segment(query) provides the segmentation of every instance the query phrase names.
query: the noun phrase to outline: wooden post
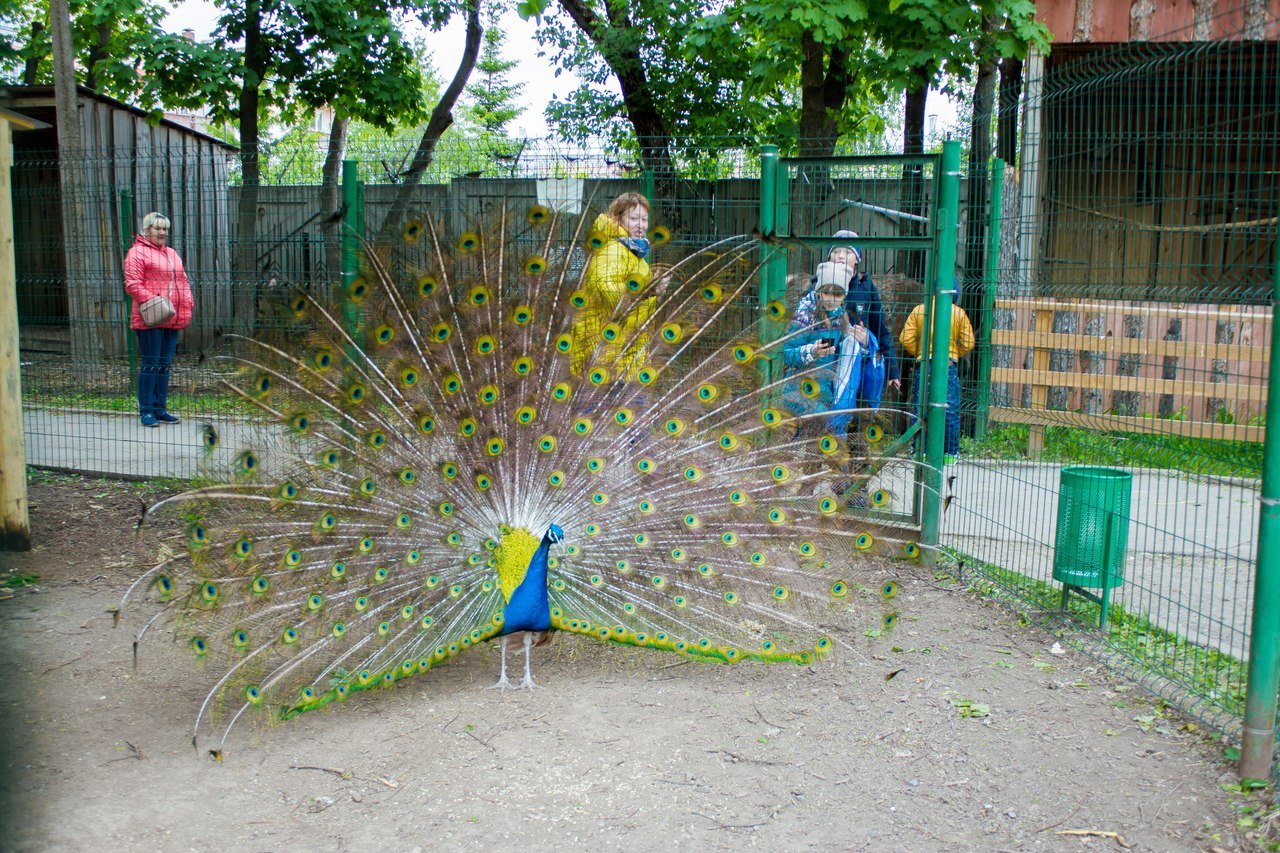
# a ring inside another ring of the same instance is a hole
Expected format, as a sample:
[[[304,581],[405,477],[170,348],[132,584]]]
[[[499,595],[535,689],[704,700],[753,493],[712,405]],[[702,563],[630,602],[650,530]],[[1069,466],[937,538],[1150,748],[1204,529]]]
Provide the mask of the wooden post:
[[[25,444],[22,417],[22,408],[11,185],[12,148],[10,122],[6,116],[0,114],[0,546],[7,550],[29,550],[31,545],[26,482]]]

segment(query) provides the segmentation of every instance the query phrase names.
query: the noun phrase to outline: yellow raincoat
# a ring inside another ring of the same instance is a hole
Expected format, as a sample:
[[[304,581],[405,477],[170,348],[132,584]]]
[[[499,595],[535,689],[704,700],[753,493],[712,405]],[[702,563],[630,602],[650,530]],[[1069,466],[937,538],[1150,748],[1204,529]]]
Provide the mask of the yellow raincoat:
[[[647,354],[643,339],[634,340],[637,331],[654,312],[657,299],[651,296],[640,299],[651,281],[648,262],[637,256],[616,238],[627,236],[627,232],[607,213],[596,217],[588,236],[602,240],[604,245],[595,250],[589,261],[583,286],[587,301],[572,326],[573,342],[569,369],[575,375],[581,375],[588,366],[599,366],[607,369],[612,379],[631,379],[645,363]],[[617,322],[622,330],[615,341],[605,344],[601,336],[606,324]],[[617,316],[618,306],[625,301],[633,303],[623,316]],[[627,286],[632,280],[639,284],[634,292]]]

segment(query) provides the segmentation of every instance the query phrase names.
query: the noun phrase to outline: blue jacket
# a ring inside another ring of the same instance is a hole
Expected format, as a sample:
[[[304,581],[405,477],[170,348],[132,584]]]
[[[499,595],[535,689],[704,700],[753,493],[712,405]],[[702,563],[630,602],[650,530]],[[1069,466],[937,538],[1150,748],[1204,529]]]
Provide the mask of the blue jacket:
[[[840,343],[843,336],[843,306],[829,312],[823,309],[817,293],[811,290],[800,298],[787,331],[788,339],[784,342],[782,351],[786,376],[802,372],[819,383],[819,394],[813,398],[800,398],[799,383],[791,382],[784,387],[784,395],[792,399],[793,406],[808,410],[819,411],[830,409],[833,405]],[[805,356],[812,354],[812,348],[825,339],[833,345],[832,354],[808,361]]]
[[[877,340],[885,363],[885,377],[888,382],[900,378],[899,367],[893,343],[894,337],[885,318],[880,295],[876,285],[867,273],[859,272],[850,280],[845,305],[851,324],[863,323]]]

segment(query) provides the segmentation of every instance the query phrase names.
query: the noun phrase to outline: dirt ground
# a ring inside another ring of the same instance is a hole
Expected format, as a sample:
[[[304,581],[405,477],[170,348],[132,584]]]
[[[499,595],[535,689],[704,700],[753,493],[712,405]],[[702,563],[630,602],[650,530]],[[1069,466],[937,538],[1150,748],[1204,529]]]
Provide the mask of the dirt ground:
[[[847,654],[810,667],[712,666],[562,636],[533,654],[538,692],[485,690],[497,678],[497,648],[492,643],[422,677],[284,725],[238,727],[220,764],[192,750],[191,726],[209,678],[164,641],[146,643],[134,670],[131,631],[114,627],[109,613],[134,575],[131,529],[142,503],[157,496],[148,486],[41,474],[31,484],[34,551],[0,556],[12,597],[0,601],[0,649],[12,668],[1,683],[0,802],[5,850],[417,850],[499,845],[529,850],[620,849],[1101,850],[1196,851],[1246,849],[1239,820],[1258,803],[1228,789],[1236,778],[1219,745],[1080,654],[1053,654],[1053,637],[923,571],[902,578],[901,622],[881,638],[858,637],[865,660]]]

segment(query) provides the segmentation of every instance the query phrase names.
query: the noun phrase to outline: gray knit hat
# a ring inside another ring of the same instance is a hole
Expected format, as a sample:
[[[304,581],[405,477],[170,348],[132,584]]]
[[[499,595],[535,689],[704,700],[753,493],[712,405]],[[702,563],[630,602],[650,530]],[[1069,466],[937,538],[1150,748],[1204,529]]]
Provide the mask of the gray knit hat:
[[[850,249],[854,254],[854,259],[853,264],[856,266],[861,264],[862,258],[860,250],[854,245],[852,241],[857,239],[859,235],[855,231],[842,229],[836,232],[833,236],[834,243],[828,250],[826,260],[830,260],[831,253],[835,248],[842,247]]]
[[[847,292],[849,281],[852,275],[852,270],[844,263],[824,262],[818,265],[814,278],[813,288],[815,291],[830,287],[838,288],[842,294]]]

